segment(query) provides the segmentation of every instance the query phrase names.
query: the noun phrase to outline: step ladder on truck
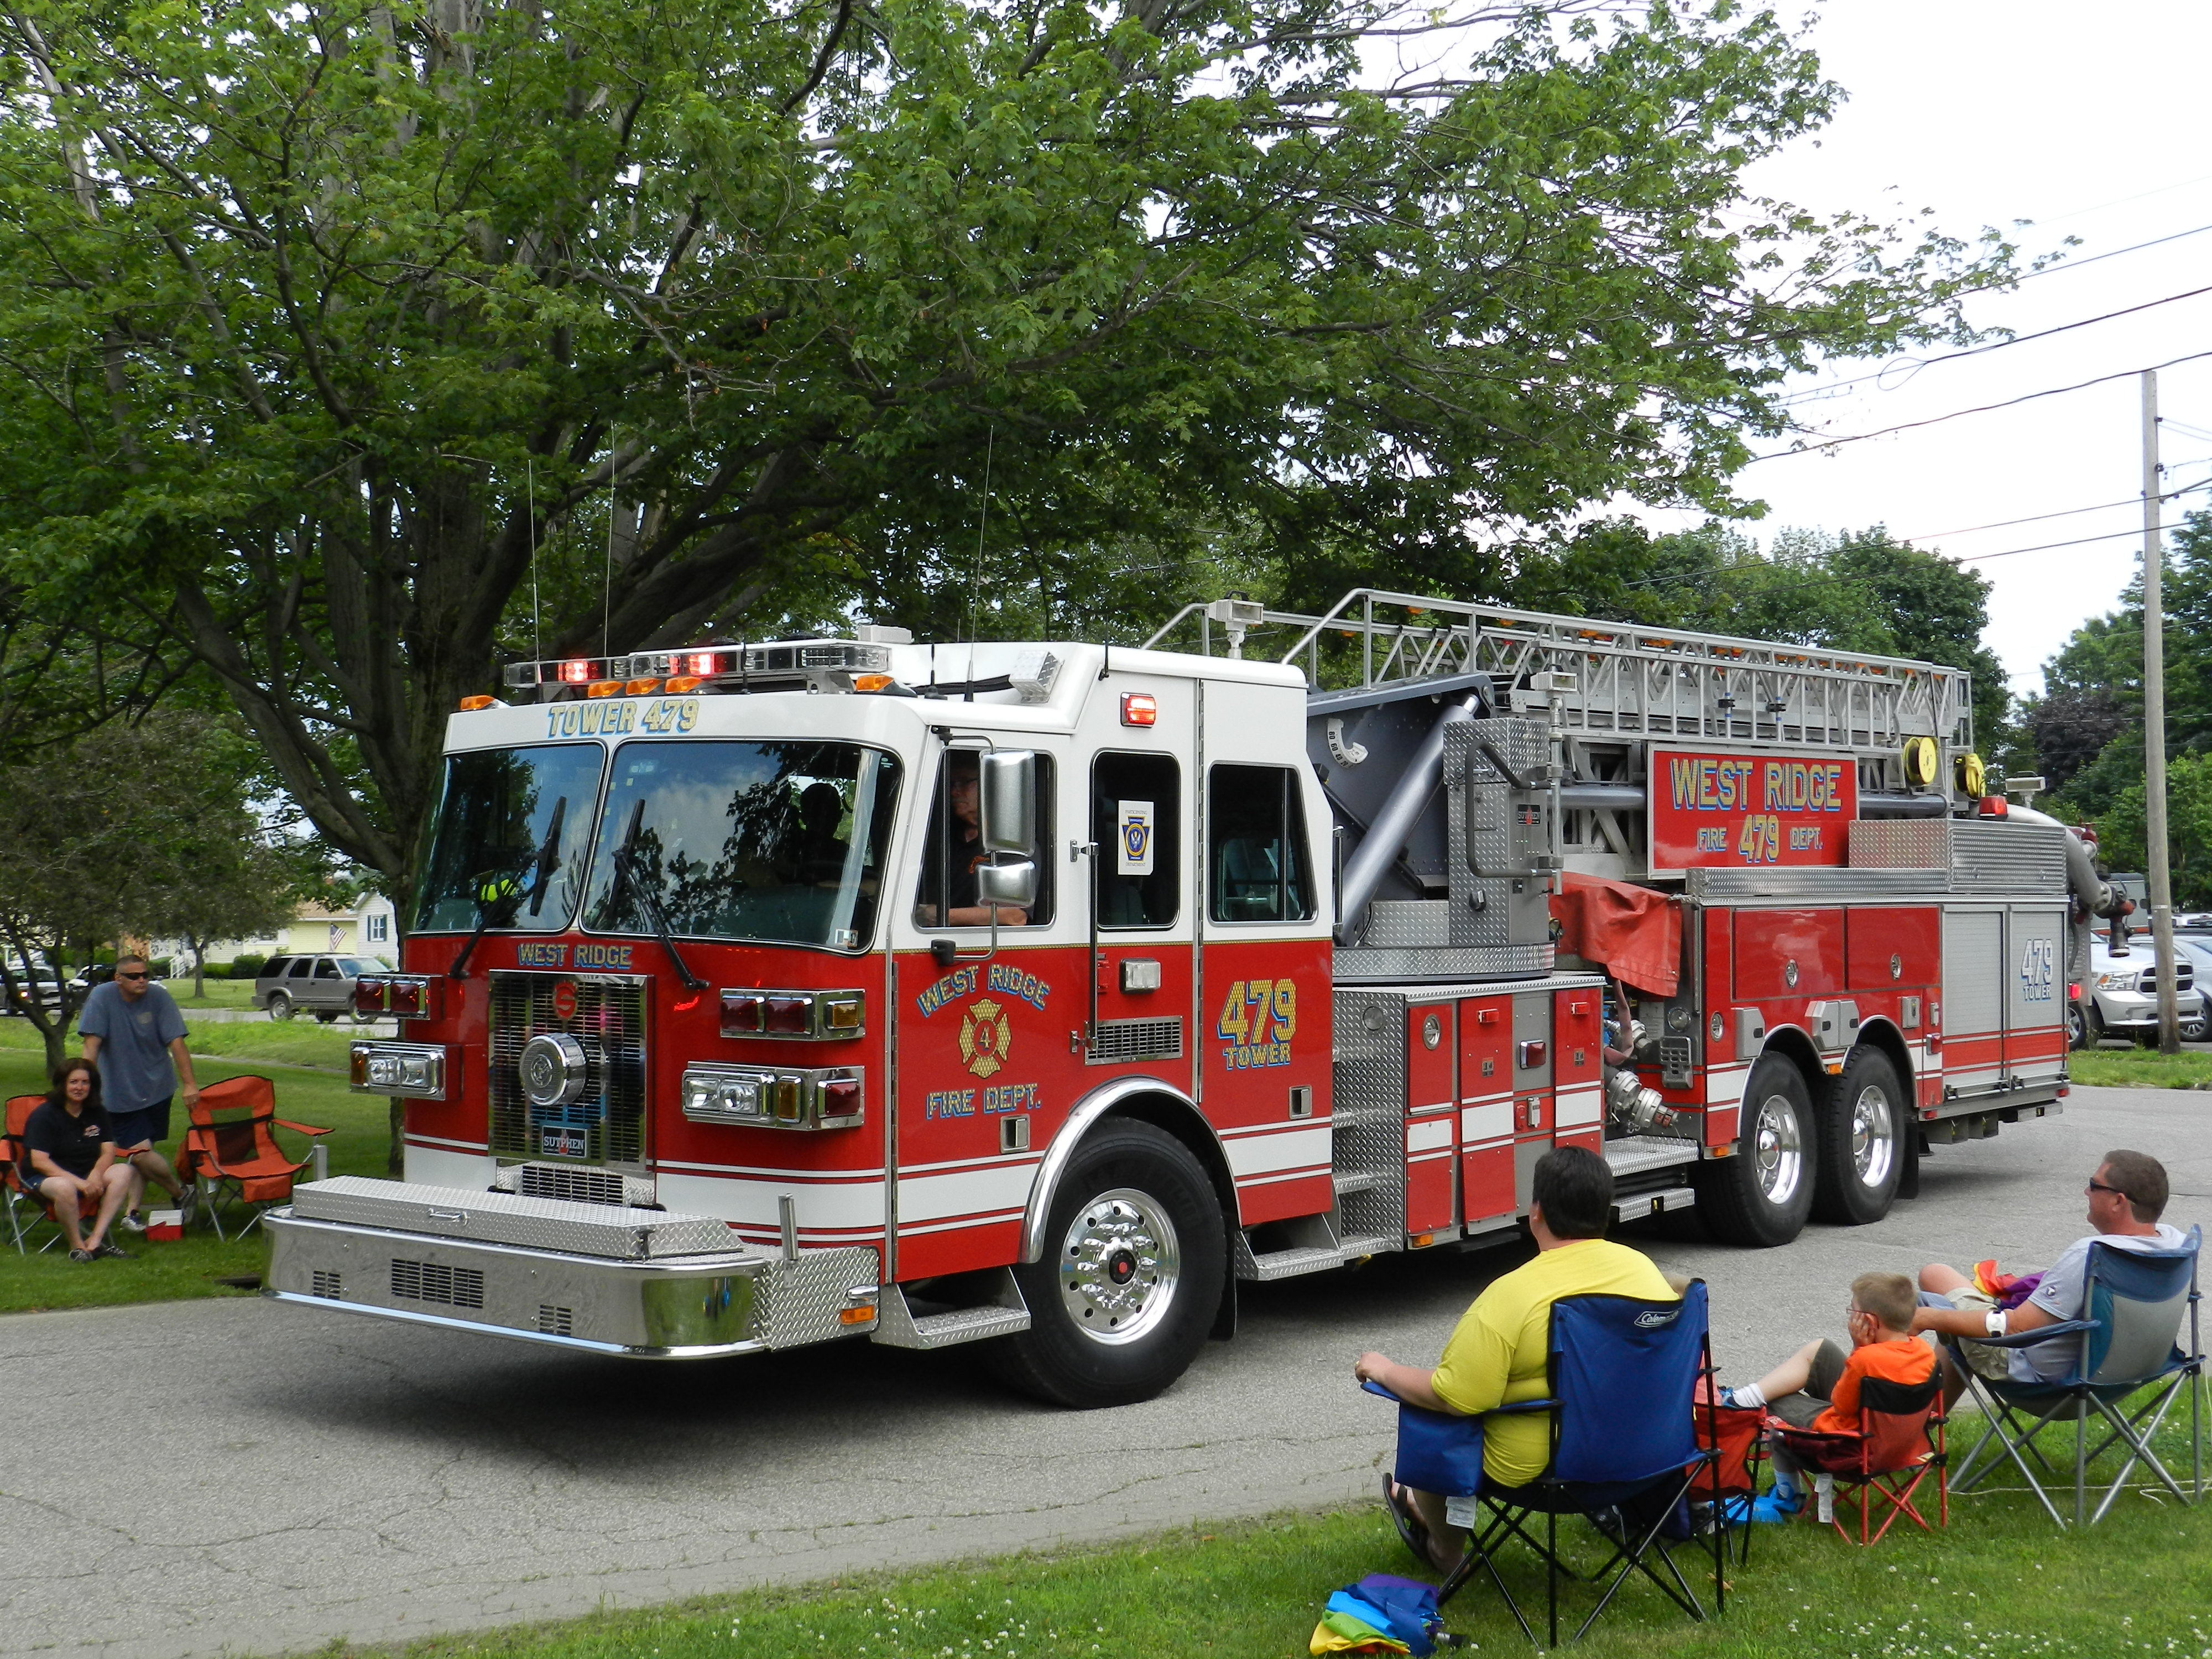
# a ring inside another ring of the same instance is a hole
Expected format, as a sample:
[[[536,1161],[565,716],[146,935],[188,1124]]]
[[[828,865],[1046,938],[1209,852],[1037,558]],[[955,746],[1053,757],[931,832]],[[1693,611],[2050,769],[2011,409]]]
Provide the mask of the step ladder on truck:
[[[2114,908],[2081,843],[2053,821],[1983,793],[1966,674],[1931,665],[1358,590],[1320,617],[1278,613],[1237,598],[1186,609],[1141,649],[1082,642],[915,644],[901,630],[521,664],[449,720],[444,793],[400,971],[361,981],[359,1008],[398,1018],[402,1036],[353,1044],[352,1086],[405,1100],[405,1179],[314,1182],[271,1218],[273,1297],[603,1352],[670,1358],[772,1350],[848,1336],[921,1349],[979,1340],[1017,1384],[1076,1407],[1147,1397],[1236,1323],[1237,1287],[1402,1251],[1511,1238],[1546,1150],[1580,1144],[1613,1164],[1622,1220],[1695,1205],[1724,1239],[1781,1245],[1808,1220],[1871,1221],[1912,1182],[1923,1151],[2057,1109],[2090,917]]]

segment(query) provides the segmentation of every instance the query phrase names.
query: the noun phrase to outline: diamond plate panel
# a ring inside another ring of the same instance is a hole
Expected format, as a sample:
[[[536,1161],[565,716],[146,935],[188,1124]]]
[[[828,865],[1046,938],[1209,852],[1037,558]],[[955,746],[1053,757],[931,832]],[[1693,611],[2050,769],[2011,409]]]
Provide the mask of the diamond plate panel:
[[[1385,981],[1443,978],[1481,980],[1537,977],[1553,971],[1556,951],[1549,943],[1540,945],[1373,949],[1363,947],[1339,948],[1334,954],[1333,974],[1339,981]]]
[[[1443,767],[1449,799],[1449,944],[1455,946],[1513,947],[1549,941],[1548,872],[1558,867],[1559,848],[1550,789],[1522,790],[1511,786],[1483,748],[1493,749],[1514,774],[1526,779],[1549,763],[1552,749],[1547,726],[1534,720],[1502,718],[1458,722],[1447,729]]]
[[[1912,820],[1859,820],[1848,824],[1847,856],[1849,866],[1855,869],[1912,869],[1936,872],[1947,872],[1950,866],[1950,822],[1947,819]]]
[[[1337,1109],[1351,1109],[1345,1120],[1333,1123],[1334,1171],[1376,1177],[1364,1191],[1341,1194],[1338,1201],[1340,1232],[1402,1237],[1405,1206],[1404,1113],[1407,1087],[1405,1066],[1407,1000],[1403,992],[1339,988],[1334,994],[1334,1103]]]
[[[769,1349],[795,1346],[826,1340],[848,1331],[857,1334],[863,1327],[844,1327],[839,1315],[854,1304],[848,1293],[857,1286],[875,1287],[881,1278],[878,1254],[870,1247],[803,1251],[793,1261],[773,1260],[757,1280],[757,1337]]]
[[[1368,948],[1443,948],[1450,945],[1450,903],[1449,900],[1388,901],[1373,901],[1361,945]]]
[[[296,1187],[292,1207],[303,1218],[614,1260],[644,1261],[688,1255],[728,1254],[743,1250],[721,1219],[462,1188],[447,1188],[348,1176]]]
[[[1954,891],[2063,893],[2067,890],[2063,830],[2055,825],[1961,822],[1952,823],[1952,886]]]

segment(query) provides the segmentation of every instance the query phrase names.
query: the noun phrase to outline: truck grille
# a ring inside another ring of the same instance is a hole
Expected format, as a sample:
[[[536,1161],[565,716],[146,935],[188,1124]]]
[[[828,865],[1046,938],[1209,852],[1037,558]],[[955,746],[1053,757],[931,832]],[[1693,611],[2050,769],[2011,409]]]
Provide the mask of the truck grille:
[[[490,976],[489,1143],[494,1156],[510,1159],[571,1156],[562,1146],[581,1146],[577,1164],[642,1165],[646,1159],[645,982],[585,975],[496,972]],[[534,1035],[563,1030],[580,1041],[590,1060],[584,1094],[567,1105],[542,1108],[531,1105],[521,1090],[518,1067],[523,1047]],[[565,1022],[555,1015],[556,988],[565,981],[574,988],[574,1012]],[[549,1137],[548,1129],[569,1133]]]
[[[628,1202],[624,1178],[618,1173],[600,1170],[534,1164],[523,1166],[517,1182],[517,1191],[526,1196],[618,1206]]]
[[[393,1258],[390,1263],[392,1297],[397,1298],[479,1310],[483,1307],[484,1276],[481,1271],[438,1263]]]

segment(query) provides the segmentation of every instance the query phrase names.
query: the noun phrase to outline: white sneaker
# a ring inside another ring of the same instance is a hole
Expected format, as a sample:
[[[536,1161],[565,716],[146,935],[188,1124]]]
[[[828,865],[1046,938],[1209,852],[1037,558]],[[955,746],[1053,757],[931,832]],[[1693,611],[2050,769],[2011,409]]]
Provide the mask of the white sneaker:
[[[147,1230],[146,1224],[136,1212],[131,1212],[119,1218],[117,1224],[118,1229],[137,1234],[144,1234]]]

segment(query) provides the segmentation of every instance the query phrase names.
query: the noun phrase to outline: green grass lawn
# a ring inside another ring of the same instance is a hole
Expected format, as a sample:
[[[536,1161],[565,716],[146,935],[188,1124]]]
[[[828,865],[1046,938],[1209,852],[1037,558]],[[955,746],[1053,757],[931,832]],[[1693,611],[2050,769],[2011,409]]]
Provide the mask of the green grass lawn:
[[[840,1659],[1114,1659],[1174,1654],[1276,1659],[1303,1654],[1328,1593],[1374,1571],[1420,1577],[1376,1503],[1333,1513],[1202,1526],[1111,1548],[1022,1557],[729,1595],[536,1626],[455,1635],[390,1650],[422,1659],[510,1655],[519,1659],[723,1659],[748,1654],[835,1655]],[[2158,1654],[2199,1659],[2212,1648],[2212,1518],[2130,1493],[2100,1528],[2060,1535],[2025,1495],[2001,1493],[1955,1499],[1949,1529],[1932,1534],[1905,1527],[1868,1551],[1809,1523],[1759,1528],[1748,1568],[1730,1564],[1728,1611],[1717,1622],[1695,1626],[1646,1585],[1626,1589],[1581,1649],[1594,1657],[1692,1655],[1741,1659],[2013,1659],[2014,1656]],[[1478,1579],[1446,1607],[1447,1625],[1479,1651],[1511,1655],[1530,1651],[1488,1584]],[[1500,1557],[1505,1577],[1534,1622],[1540,1615],[1542,1585],[1531,1558],[1517,1550]],[[1592,1604],[1588,1589],[1571,1585],[1563,1596],[1562,1621]],[[1564,1525],[1595,1567],[1594,1537],[1577,1521]]]
[[[344,1082],[347,1030],[301,1022],[203,1025],[191,1036],[195,1054],[213,1051],[227,1057],[198,1060],[194,1070],[203,1084],[252,1071],[274,1079],[279,1115],[336,1131],[326,1139],[331,1174],[383,1175],[388,1145],[387,1104],[382,1097],[351,1095]],[[251,1290],[224,1285],[222,1279],[260,1275],[266,1268],[267,1247],[258,1229],[242,1240],[222,1241],[203,1224],[176,1243],[154,1243],[125,1235],[118,1241],[138,1259],[76,1264],[60,1249],[21,1256],[0,1233],[0,1313],[246,1294]],[[0,1096],[44,1092],[43,1049],[24,1021],[0,1021]],[[173,1127],[180,1136],[185,1120],[181,1107],[173,1109]],[[301,1139],[279,1130],[280,1141],[291,1147]],[[174,1158],[174,1139],[161,1148]],[[52,1235],[42,1225],[34,1243]]]
[[[2174,1056],[2164,1056],[2154,1048],[2097,1048],[2075,1052],[2068,1056],[2068,1070],[2075,1082],[2082,1085],[2140,1088],[2212,1088],[2212,1051],[2191,1048]]]

